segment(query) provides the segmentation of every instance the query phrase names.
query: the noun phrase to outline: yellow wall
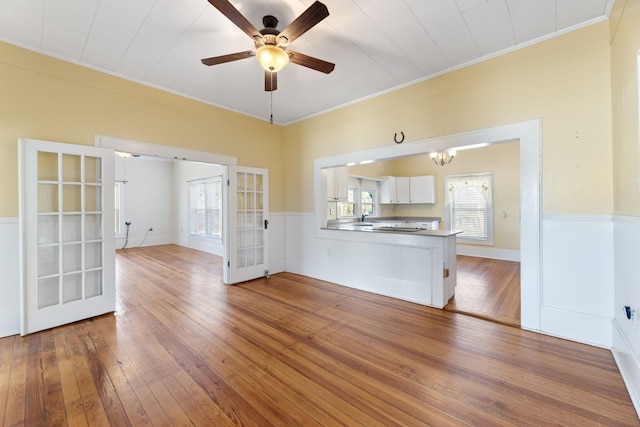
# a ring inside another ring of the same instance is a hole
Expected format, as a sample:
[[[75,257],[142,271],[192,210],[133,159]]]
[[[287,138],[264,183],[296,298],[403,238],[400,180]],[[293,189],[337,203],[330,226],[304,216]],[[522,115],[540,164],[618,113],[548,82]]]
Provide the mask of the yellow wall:
[[[613,146],[614,182],[615,205],[614,213],[622,215],[640,216],[640,160],[638,106],[638,78],[637,59],[640,47],[640,0],[616,0],[615,7],[611,17],[612,49],[611,71],[612,75]]]
[[[282,127],[181,97],[42,55],[0,42],[0,201],[0,217],[18,216],[18,165],[17,138],[30,138],[93,146],[96,134],[237,156],[239,165],[268,168],[270,176],[270,207],[272,211],[284,211],[284,165],[282,161]]]
[[[313,210],[313,159],[394,144],[394,133],[403,131],[408,142],[533,119],[542,118],[543,210],[549,213],[608,213],[612,212],[611,113],[609,23],[603,22],[484,62],[334,111],[287,126],[284,130],[286,169],[286,210],[294,212],[309,212]]]
[[[272,211],[309,212],[313,210],[313,162],[315,158],[394,144],[394,133],[403,131],[408,141],[539,118],[543,127],[543,210],[548,213],[609,213],[613,211],[610,37],[609,22],[603,22],[457,71],[281,128],[274,125],[61,61],[0,42],[0,198],[0,216],[17,216],[17,139],[23,137],[92,145],[97,134],[238,156],[238,164],[269,168]],[[620,28],[630,32],[636,14],[622,18]],[[628,2],[637,10],[637,0]]]

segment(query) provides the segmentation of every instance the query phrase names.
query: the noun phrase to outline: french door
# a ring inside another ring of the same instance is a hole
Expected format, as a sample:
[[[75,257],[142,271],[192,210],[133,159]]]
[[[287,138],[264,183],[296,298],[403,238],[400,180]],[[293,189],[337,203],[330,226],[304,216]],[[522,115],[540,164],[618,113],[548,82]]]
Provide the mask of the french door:
[[[268,202],[269,198],[268,189],[268,171],[264,169],[235,166],[228,166],[228,204],[229,231],[223,278],[224,283],[229,284],[237,283],[268,275],[269,267],[269,257]]]
[[[94,147],[24,139],[19,141],[20,153],[20,208],[22,285],[21,290],[21,335],[27,334],[114,311],[115,306],[114,150]]]

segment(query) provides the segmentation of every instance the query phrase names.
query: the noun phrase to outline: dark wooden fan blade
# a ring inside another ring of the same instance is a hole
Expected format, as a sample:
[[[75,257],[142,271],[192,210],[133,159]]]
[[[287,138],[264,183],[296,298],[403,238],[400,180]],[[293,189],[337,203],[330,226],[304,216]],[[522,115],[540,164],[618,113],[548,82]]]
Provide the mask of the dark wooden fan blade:
[[[290,62],[309,68],[328,74],[332,72],[335,68],[335,64],[313,57],[289,50],[286,51],[289,53],[290,58]]]
[[[224,15],[233,23],[250,37],[259,36],[261,37],[260,31],[246,19],[228,0],[208,0],[210,4],[220,11]]]
[[[275,72],[265,71],[265,91],[270,92],[268,91],[273,91],[277,90],[277,72]]]
[[[329,16],[329,12],[326,6],[322,2],[316,1],[307,9],[286,28],[280,33],[278,37],[286,37],[289,44],[297,38],[306,32],[324,19]]]
[[[251,51],[246,51],[240,52],[219,56],[202,59],[201,62],[205,65],[211,66],[224,63],[243,59],[255,56],[255,52],[250,50]]]

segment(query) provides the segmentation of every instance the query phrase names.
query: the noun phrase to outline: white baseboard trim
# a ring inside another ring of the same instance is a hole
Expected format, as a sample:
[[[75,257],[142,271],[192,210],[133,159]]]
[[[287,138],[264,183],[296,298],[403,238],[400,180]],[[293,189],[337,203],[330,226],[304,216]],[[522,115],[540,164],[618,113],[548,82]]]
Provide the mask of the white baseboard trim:
[[[613,340],[614,344],[612,353],[637,413],[640,414],[640,362],[634,353],[630,344],[624,335],[616,322],[614,322],[613,331]]]
[[[547,306],[541,308],[541,332],[545,334],[598,347],[609,349],[612,347],[612,318]]]
[[[516,250],[502,249],[484,246],[478,246],[462,245],[458,244],[456,248],[457,255],[461,255],[501,260],[520,262],[520,251]]]

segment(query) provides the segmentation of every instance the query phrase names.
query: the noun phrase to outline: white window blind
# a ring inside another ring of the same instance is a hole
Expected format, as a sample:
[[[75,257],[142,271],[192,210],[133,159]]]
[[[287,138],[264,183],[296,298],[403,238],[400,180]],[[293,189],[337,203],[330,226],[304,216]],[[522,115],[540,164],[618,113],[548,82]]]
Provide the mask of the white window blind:
[[[221,238],[222,232],[222,177],[214,177],[196,180],[190,182],[190,228],[191,234],[204,237]]]
[[[478,174],[454,175],[445,177],[445,205],[446,213],[451,229],[464,231],[459,236],[459,240],[465,243],[493,245],[493,214],[492,191],[492,173],[480,173]]]

